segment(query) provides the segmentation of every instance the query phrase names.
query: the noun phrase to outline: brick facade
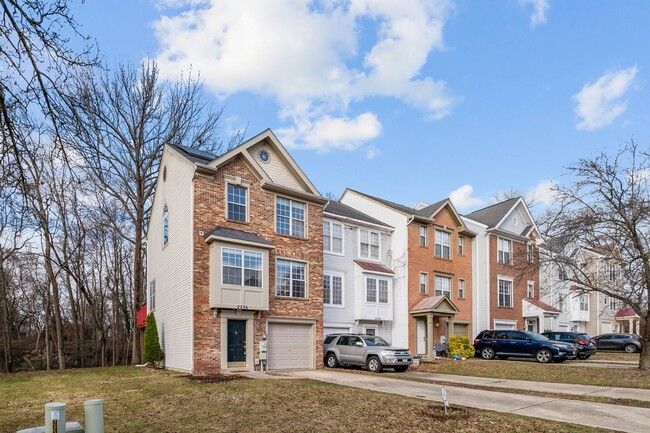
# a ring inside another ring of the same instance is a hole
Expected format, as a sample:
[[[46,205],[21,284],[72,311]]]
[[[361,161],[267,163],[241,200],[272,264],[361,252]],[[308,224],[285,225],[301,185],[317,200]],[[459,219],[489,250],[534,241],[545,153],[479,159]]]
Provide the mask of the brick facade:
[[[237,156],[217,170],[213,176],[196,175],[194,182],[194,265],[193,269],[194,347],[194,373],[216,373],[226,366],[221,366],[221,319],[218,311],[210,308],[209,297],[210,254],[209,247],[201,233],[206,233],[218,226],[253,233],[275,244],[269,255],[269,277],[269,311],[254,312],[254,338],[253,347],[257,347],[263,333],[267,332],[269,317],[295,318],[314,320],[316,324],[314,347],[316,366],[322,366],[322,345],[319,337],[322,333],[323,320],[322,295],[323,274],[322,233],[322,205],[309,203],[302,199],[295,199],[306,203],[305,239],[275,233],[275,199],[278,194],[264,190],[259,179],[244,158]],[[275,265],[276,257],[307,262],[306,299],[276,297],[275,292]],[[249,222],[230,221],[226,217],[226,174],[252,182],[249,188]]]
[[[470,236],[464,235],[464,253],[460,256],[458,247],[459,237],[459,228],[448,206],[444,206],[437,214],[433,215],[434,224],[427,224],[412,222],[408,227],[408,300],[409,312],[422,298],[435,296],[435,279],[436,273],[451,278],[451,299],[460,311],[455,317],[456,323],[468,324],[471,333],[472,307],[472,240]],[[435,229],[443,230],[450,233],[450,259],[444,259],[435,256]],[[416,354],[416,326],[417,319],[409,315],[409,349]],[[445,335],[446,317],[434,317],[434,326],[439,325],[434,330],[434,342],[439,344],[441,335]],[[420,293],[420,272],[427,272],[427,294]],[[459,300],[458,293],[458,279],[465,279],[465,297]],[[420,226],[427,226],[426,246],[420,246]],[[449,335],[453,335],[451,329]]]

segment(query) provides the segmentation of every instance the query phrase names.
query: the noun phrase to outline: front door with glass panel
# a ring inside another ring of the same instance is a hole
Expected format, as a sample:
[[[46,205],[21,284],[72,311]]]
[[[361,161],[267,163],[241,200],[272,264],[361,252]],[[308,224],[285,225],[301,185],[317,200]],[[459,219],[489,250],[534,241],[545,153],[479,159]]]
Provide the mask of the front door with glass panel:
[[[422,320],[417,320],[416,329],[416,349],[418,355],[426,355],[426,322]]]
[[[228,367],[246,367],[246,320],[228,320],[228,342],[227,357]]]

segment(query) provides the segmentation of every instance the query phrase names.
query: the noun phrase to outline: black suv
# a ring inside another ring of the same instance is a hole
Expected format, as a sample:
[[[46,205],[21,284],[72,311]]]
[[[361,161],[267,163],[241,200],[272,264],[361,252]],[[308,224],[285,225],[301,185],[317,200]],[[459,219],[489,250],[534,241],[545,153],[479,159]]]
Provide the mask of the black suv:
[[[535,358],[538,362],[547,363],[552,361],[557,362],[562,362],[568,359],[575,359],[577,356],[577,350],[575,345],[571,343],[552,341],[542,335],[533,332],[525,331],[503,330],[485,330],[480,333],[474,341],[475,355],[488,360],[492,359],[496,356],[503,360],[509,357],[526,357]]]
[[[596,344],[587,334],[583,333],[553,331],[549,332],[543,332],[542,335],[554,341],[567,342],[575,344],[578,351],[577,355],[579,359],[588,359],[590,356],[595,354],[597,350]]]

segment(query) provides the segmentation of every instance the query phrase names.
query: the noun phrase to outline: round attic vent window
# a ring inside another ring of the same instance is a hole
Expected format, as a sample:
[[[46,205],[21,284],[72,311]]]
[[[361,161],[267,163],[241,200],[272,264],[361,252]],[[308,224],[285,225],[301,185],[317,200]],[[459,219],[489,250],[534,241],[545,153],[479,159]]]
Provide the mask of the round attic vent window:
[[[167,174],[167,169],[165,165],[163,168],[163,182],[167,181],[166,180]]]
[[[514,218],[513,219],[513,225],[516,226],[518,225],[518,221],[516,217]]]

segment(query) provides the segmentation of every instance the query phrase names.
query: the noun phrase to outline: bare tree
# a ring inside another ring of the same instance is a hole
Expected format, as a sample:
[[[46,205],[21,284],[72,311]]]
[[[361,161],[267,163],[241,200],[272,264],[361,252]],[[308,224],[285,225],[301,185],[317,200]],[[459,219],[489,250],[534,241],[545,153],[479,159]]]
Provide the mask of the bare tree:
[[[204,95],[200,81],[189,76],[173,83],[160,80],[157,65],[150,60],[137,67],[121,64],[114,73],[107,72],[100,76],[86,74],[77,82],[72,103],[76,116],[70,119],[66,141],[81,155],[87,170],[99,181],[101,192],[108,200],[100,200],[105,217],[109,219],[113,228],[125,239],[133,243],[133,312],[144,302],[144,278],[143,243],[163,147],[167,143],[206,149],[213,152],[225,149],[241,140],[241,136],[235,136],[227,144],[218,140],[222,109],[216,109]],[[140,362],[140,336],[133,317],[131,321],[134,333],[132,363]],[[122,212],[115,212],[113,204],[118,204]]]
[[[640,331],[642,346],[639,368],[646,371],[650,370],[650,199],[648,184],[650,177],[650,159],[648,153],[640,150],[636,143],[632,142],[612,155],[602,153],[594,158],[582,159],[568,167],[568,174],[575,180],[568,185],[558,186],[556,190],[558,201],[555,218],[551,219],[545,231],[550,238],[570,240],[581,248],[597,252],[600,260],[577,260],[561,248],[553,249],[546,254],[546,259],[563,271],[563,277],[583,290],[600,292],[634,309],[640,318]]]

